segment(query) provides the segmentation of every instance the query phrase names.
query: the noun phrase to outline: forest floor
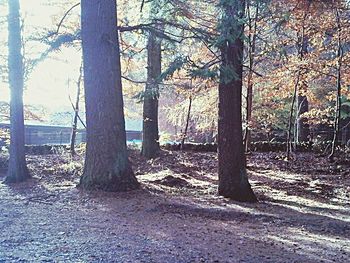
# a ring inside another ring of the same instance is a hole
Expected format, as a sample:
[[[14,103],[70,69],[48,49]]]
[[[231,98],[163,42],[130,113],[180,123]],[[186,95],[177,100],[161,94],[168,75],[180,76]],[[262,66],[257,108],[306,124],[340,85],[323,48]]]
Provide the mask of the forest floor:
[[[213,153],[203,153],[163,151],[159,158],[147,162],[132,150],[130,158],[137,176],[142,185],[140,190],[124,193],[85,192],[76,188],[82,168],[82,157],[71,158],[66,154],[28,157],[28,162],[33,178],[27,182],[12,186],[0,185],[0,262],[209,262],[350,262],[350,168],[348,163],[329,164],[325,158],[306,153],[297,155],[293,164],[289,166],[280,153],[254,153],[248,156],[248,171],[252,186],[260,201],[254,204],[239,203],[217,196],[217,155]]]

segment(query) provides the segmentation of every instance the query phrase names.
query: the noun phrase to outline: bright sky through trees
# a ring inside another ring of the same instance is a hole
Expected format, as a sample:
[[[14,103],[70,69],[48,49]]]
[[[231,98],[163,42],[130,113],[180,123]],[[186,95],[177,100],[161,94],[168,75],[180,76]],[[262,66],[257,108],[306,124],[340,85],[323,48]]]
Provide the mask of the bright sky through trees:
[[[39,64],[32,73],[25,85],[26,89],[24,95],[24,104],[41,105],[52,110],[63,108],[70,107],[70,103],[68,97],[69,92],[73,98],[75,95],[75,82],[78,78],[81,55],[79,50],[72,48],[64,48],[58,53],[52,53],[49,58]],[[49,5],[48,1],[42,0],[27,1],[21,1],[21,12],[24,23],[24,37],[27,39],[33,37],[38,37],[45,29],[55,29],[54,26],[61,17],[57,17],[65,11],[60,5]],[[38,42],[28,41],[25,52],[27,56],[32,56],[35,58],[46,49],[45,45]],[[7,83],[3,81],[0,84],[0,101],[9,101],[9,91]],[[2,25],[3,30],[0,31],[0,35],[1,43],[7,41],[7,23]],[[3,4],[0,8],[1,15],[7,15],[7,5]],[[7,49],[6,45],[1,45],[0,50],[2,54],[7,54]],[[7,60],[1,60],[0,64],[7,63]],[[68,81],[70,79],[70,87],[68,90]],[[80,11],[77,8],[76,12]]]

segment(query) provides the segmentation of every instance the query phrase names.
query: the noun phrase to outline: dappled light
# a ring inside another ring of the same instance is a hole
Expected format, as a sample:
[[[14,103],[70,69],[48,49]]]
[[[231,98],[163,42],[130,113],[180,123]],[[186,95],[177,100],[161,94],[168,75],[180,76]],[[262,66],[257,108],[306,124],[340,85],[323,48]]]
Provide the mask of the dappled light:
[[[142,189],[129,193],[84,192],[76,188],[83,163],[82,156],[76,156],[73,161],[68,152],[62,155],[28,156],[28,165],[34,178],[26,183],[16,186],[1,185],[0,189],[3,205],[0,209],[3,216],[2,225],[12,222],[10,228],[3,228],[6,234],[0,241],[6,249],[5,258],[12,259],[25,255],[28,260],[36,260],[36,252],[25,244],[30,240],[35,243],[42,239],[36,246],[41,259],[49,258],[50,247],[56,251],[77,251],[82,248],[84,252],[69,256],[58,252],[54,258],[74,261],[78,259],[92,260],[96,257],[111,260],[115,253],[125,261],[138,258],[160,261],[181,261],[190,258],[194,261],[207,260],[214,258],[220,262],[228,262],[239,260],[285,262],[291,260],[299,260],[303,262],[330,261],[346,262],[349,254],[348,238],[350,231],[350,197],[346,196],[346,203],[337,201],[337,191],[325,195],[312,191],[326,180],[320,175],[309,175],[307,187],[296,188],[302,175],[279,166],[278,162],[274,164],[274,168],[265,167],[260,171],[249,169],[252,186],[260,200],[258,204],[242,204],[217,196],[216,153],[174,152],[162,151],[160,157],[150,161],[139,155],[138,151],[132,150],[129,155],[138,179],[142,184]],[[248,167],[271,165],[265,157],[266,163],[261,163],[261,153],[249,155]],[[340,181],[332,180],[333,186],[343,193],[350,191],[338,187],[349,187],[349,179]],[[31,237],[15,236],[20,227],[19,221],[26,219],[25,229]],[[10,242],[6,235],[21,243],[22,250],[17,251],[9,246]],[[48,226],[52,229],[45,230],[46,236],[42,236],[36,229],[46,229]],[[112,242],[113,250],[105,250],[106,242]],[[254,253],[248,256],[246,252],[253,249]],[[218,254],[214,251],[220,247],[222,253]],[[25,213],[31,214],[30,218],[25,218]],[[59,217],[60,225],[54,224]],[[274,160],[273,154],[269,157]]]

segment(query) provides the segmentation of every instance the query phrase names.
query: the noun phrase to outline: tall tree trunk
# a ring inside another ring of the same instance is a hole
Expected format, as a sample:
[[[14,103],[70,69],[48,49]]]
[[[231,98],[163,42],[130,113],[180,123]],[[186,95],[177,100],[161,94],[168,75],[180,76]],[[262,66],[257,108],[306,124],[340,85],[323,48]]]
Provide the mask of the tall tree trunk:
[[[246,169],[246,161],[244,153],[242,123],[242,82],[243,60],[243,26],[242,22],[244,15],[244,1],[240,0],[225,1],[221,3],[224,13],[222,20],[221,35],[226,38],[220,45],[222,61],[220,78],[219,91],[218,153],[219,163],[219,195],[239,201],[252,202],[257,200],[248,181]]]
[[[304,95],[303,93],[307,86],[303,79],[303,74],[305,74],[305,69],[299,66],[294,87],[293,95],[288,124],[287,139],[287,159],[289,162],[292,149],[292,135],[294,135],[294,142],[298,142],[298,134],[301,133],[307,138],[309,134],[309,129],[305,119],[303,118],[298,118],[301,114],[301,109],[308,111],[308,107],[307,98],[303,99]],[[304,53],[307,52],[307,42],[305,34],[305,23],[309,10],[310,6],[310,2],[307,2],[305,7],[306,11],[304,13],[302,23],[301,34],[297,42],[298,56],[301,63],[304,58]],[[293,119],[294,114],[295,104],[297,104],[296,114]],[[300,83],[302,81],[302,89],[299,89]],[[296,128],[293,134],[292,130],[293,126]]]
[[[116,0],[81,0],[82,28],[82,38],[84,70],[84,82],[86,107],[87,141],[86,155],[83,175],[80,181],[80,187],[87,189],[99,189],[109,191],[124,191],[138,188],[139,184],[134,175],[128,158],[126,142],[125,122],[124,115],[122,89],[120,57],[119,39],[116,28],[117,22]]]
[[[23,102],[24,75],[23,62],[23,57],[21,52],[22,44],[20,20],[20,9],[19,0],[9,0],[8,30],[9,34],[8,41],[8,45],[9,55],[8,59],[9,81],[11,93],[10,110],[10,157],[8,173],[5,179],[5,183],[12,183],[24,181],[30,177],[26,164],[25,153],[25,144]]]
[[[342,30],[340,20],[339,10],[337,8],[336,13],[337,35],[337,83],[336,81],[337,91],[336,102],[335,115],[333,133],[333,138],[332,143],[331,152],[329,156],[329,160],[332,162],[334,161],[334,157],[336,150],[336,146],[340,145],[339,144],[340,127],[341,103],[341,73],[343,56],[342,39],[341,40],[342,34]]]
[[[248,51],[249,67],[247,79],[246,116],[246,126],[244,138],[245,151],[248,152],[250,148],[251,140],[251,130],[250,126],[252,118],[253,96],[253,71],[255,56],[256,43],[257,27],[257,17],[259,13],[259,2],[256,2],[255,15],[255,21],[253,22],[250,11],[251,7],[251,1],[248,1],[247,5],[248,25],[249,32],[248,39]]]
[[[144,157],[149,158],[154,158],[158,154],[160,149],[159,142],[158,115],[159,86],[157,80],[161,73],[161,40],[157,38],[155,32],[151,31],[148,38],[147,52],[148,56],[147,71],[147,83],[145,89],[143,109],[143,133],[142,150],[141,152]]]
[[[288,162],[290,160],[290,156],[292,152],[292,139],[293,131],[292,133],[293,124],[293,120],[295,104],[297,99],[297,94],[298,86],[300,81],[300,77],[301,73],[299,68],[298,70],[295,83],[294,85],[294,89],[293,94],[291,106],[289,116],[288,122],[287,139],[287,158]]]
[[[74,107],[74,115],[72,129],[70,144],[70,151],[72,156],[74,156],[76,154],[75,149],[75,144],[77,131],[77,127],[79,114],[79,105],[80,99],[81,85],[83,72],[83,66],[81,63],[80,70],[80,71],[77,84],[77,90],[76,99]]]
[[[296,139],[297,143],[304,143],[310,141],[310,130],[309,125],[306,118],[301,115],[309,111],[309,106],[308,99],[306,94],[308,87],[305,77],[307,73],[307,69],[302,69],[301,74],[301,84],[298,90],[297,103],[298,107],[297,114],[297,130]],[[301,38],[300,37],[299,57],[300,61],[303,61],[305,56],[308,51],[308,39],[305,35],[305,30],[303,27]],[[306,19],[307,12],[305,16]]]
[[[186,118],[185,129],[183,134],[182,135],[181,146],[181,150],[185,149],[184,148],[185,141],[187,137],[188,130],[191,113],[192,105],[192,95],[190,95],[189,98],[189,104]]]

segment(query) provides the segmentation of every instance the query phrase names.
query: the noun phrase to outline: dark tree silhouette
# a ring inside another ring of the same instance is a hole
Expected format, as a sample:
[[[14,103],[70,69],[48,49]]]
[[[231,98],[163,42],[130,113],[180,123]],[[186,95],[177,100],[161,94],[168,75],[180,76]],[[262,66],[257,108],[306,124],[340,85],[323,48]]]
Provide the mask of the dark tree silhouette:
[[[237,201],[252,202],[257,200],[248,181],[244,151],[242,125],[242,83],[243,61],[243,50],[244,46],[243,41],[243,22],[245,1],[239,0],[221,1],[221,7],[223,10],[223,17],[219,28],[221,33],[218,43],[221,50],[222,63],[221,65],[219,91],[218,153],[219,161],[219,194]]]
[[[156,157],[160,149],[159,144],[158,116],[158,108],[159,88],[158,79],[161,73],[161,40],[157,38],[155,32],[151,31],[148,38],[147,51],[148,58],[147,69],[147,83],[145,88],[143,110],[143,134],[142,151],[142,155],[147,158],[151,158]]]
[[[83,59],[84,63],[84,81],[86,108],[87,142],[85,165],[83,175],[80,181],[80,187],[87,189],[100,189],[108,191],[124,191],[138,188],[139,184],[134,175],[129,161],[127,152],[122,90],[120,56],[119,40],[116,28],[117,22],[117,8],[115,0],[81,0],[81,6]]]

